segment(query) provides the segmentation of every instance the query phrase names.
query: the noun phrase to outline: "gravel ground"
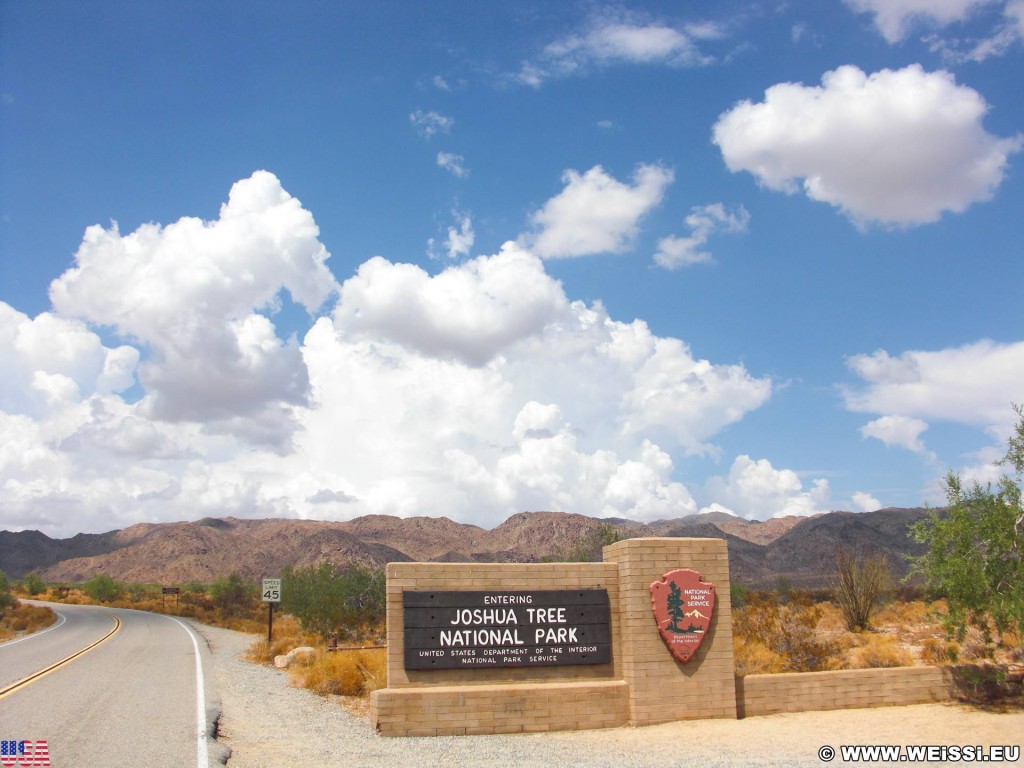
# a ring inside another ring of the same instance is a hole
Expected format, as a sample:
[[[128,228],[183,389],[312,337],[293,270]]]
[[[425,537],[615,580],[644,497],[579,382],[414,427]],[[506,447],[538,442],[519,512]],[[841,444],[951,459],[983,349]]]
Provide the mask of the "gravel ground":
[[[367,719],[351,713],[339,703],[289,686],[286,673],[241,661],[240,654],[254,641],[254,636],[200,625],[195,628],[209,641],[213,664],[207,675],[223,707],[218,740],[231,750],[227,768],[348,768],[388,766],[461,766],[543,768],[670,768],[674,766],[824,766],[817,753],[822,745],[911,744],[1021,745],[1024,740],[1024,712],[995,713],[949,704],[775,715],[737,720],[687,721],[647,727],[544,734],[418,738],[382,738],[374,732]],[[845,765],[838,756],[831,765]]]

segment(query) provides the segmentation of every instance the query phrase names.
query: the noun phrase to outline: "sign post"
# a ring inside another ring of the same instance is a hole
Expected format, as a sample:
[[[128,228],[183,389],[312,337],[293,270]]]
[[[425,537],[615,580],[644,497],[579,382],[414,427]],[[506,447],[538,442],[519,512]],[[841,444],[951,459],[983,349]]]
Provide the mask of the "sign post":
[[[165,604],[166,595],[171,594],[175,595],[175,607],[178,608],[178,597],[180,593],[180,587],[162,587],[162,605],[166,605]]]
[[[262,601],[268,602],[268,631],[267,640],[269,645],[272,639],[272,631],[274,604],[280,602],[281,598],[281,579],[277,578],[264,578],[262,581]]]

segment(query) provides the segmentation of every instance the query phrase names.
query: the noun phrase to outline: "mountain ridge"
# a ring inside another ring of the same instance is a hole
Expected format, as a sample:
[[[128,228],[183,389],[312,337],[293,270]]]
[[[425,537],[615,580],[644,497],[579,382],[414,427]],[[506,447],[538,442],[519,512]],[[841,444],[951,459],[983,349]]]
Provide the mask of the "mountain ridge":
[[[769,521],[746,521],[717,512],[646,523],[622,520],[610,521],[567,512],[520,512],[490,530],[440,517],[395,517],[375,514],[346,521],[216,518],[168,523],[144,523],[100,534],[81,534],[65,539],[52,539],[38,531],[0,531],[0,569],[15,579],[35,570],[46,582],[83,582],[98,572],[127,582],[177,584],[211,581],[234,572],[247,579],[278,575],[283,568],[309,566],[322,561],[380,567],[389,562],[416,561],[455,562],[538,562],[578,557],[582,547],[599,540],[603,526],[612,525],[620,536],[713,537],[727,541],[732,581],[754,588],[773,588],[784,578],[794,587],[815,588],[825,586],[838,548],[885,554],[895,578],[907,573],[907,556],[918,555],[923,549],[909,537],[907,526],[929,514],[926,510],[893,508],[866,513],[836,511],[808,517],[777,518]]]

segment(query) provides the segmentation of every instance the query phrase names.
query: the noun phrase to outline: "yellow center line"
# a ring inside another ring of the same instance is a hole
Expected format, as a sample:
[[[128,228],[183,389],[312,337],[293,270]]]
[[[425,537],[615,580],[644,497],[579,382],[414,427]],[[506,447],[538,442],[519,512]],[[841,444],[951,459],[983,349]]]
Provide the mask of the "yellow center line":
[[[121,623],[117,617],[111,614],[106,614],[114,620],[114,626],[106,635],[89,645],[53,664],[5,687],[0,690],[0,700],[9,695],[56,670],[62,666],[85,654],[110,638],[120,629]]]

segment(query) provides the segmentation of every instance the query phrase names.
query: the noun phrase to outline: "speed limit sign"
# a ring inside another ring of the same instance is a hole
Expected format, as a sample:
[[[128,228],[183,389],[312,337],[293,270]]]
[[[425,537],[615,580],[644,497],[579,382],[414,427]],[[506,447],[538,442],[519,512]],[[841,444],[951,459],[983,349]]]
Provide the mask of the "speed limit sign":
[[[262,580],[262,602],[281,602],[281,579],[272,579],[266,578]]]

